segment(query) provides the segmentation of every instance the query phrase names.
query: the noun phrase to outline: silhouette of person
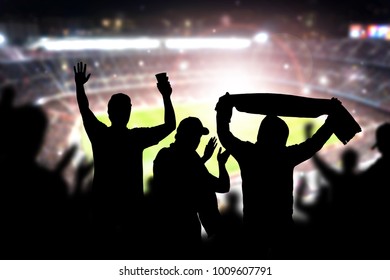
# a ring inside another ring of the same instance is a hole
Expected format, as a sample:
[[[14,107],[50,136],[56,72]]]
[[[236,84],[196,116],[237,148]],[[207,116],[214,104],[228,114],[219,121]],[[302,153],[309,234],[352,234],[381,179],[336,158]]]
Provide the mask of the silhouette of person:
[[[11,122],[14,109],[13,104],[16,94],[15,88],[10,85],[4,85],[1,90],[0,110],[0,114],[2,121],[3,119],[2,126],[2,130],[4,131],[4,135],[10,134],[12,127],[13,126]],[[0,162],[5,163],[7,159],[12,157],[12,152],[7,148],[12,145],[13,140],[12,137],[0,137]]]
[[[212,175],[208,170],[204,163],[215,146],[215,139],[211,138],[205,152],[206,157],[201,158],[196,151],[203,135],[208,135],[209,131],[197,117],[187,117],[180,122],[175,137],[175,141],[168,147],[161,149],[154,160],[154,172],[153,187],[158,198],[158,218],[160,222],[156,224],[155,236],[156,252],[160,258],[189,259],[202,258],[202,245],[201,226],[203,226],[209,238],[212,238],[218,234],[220,222],[220,216],[215,192],[228,192],[230,188],[230,179],[225,164],[229,156],[226,151],[222,153],[220,148],[217,157],[219,168],[219,177]]]
[[[390,213],[390,208],[388,202],[390,195],[389,181],[390,163],[390,122],[385,122],[378,126],[376,130],[376,142],[372,148],[378,150],[380,156],[374,163],[361,173],[361,193],[362,197],[361,202],[361,211],[359,216],[361,216],[361,229],[362,233],[361,242],[363,246],[361,258],[370,259],[390,259],[390,239],[389,241],[390,231],[387,223]]]
[[[92,180],[93,162],[89,161],[84,157],[77,165],[74,171],[74,189],[70,196],[69,217],[69,238],[68,236],[69,243],[68,248],[70,259],[91,259],[95,257],[93,253],[92,241],[90,237],[96,234],[91,226],[90,222],[91,216],[90,218]]]
[[[163,124],[153,127],[134,128],[130,129],[127,128],[132,108],[131,100],[128,95],[121,93],[113,94],[108,103],[108,115],[112,126],[107,126],[98,120],[90,108],[87,96],[84,89],[84,85],[89,79],[91,74],[86,75],[86,64],[79,62],[74,68],[77,100],[85,129],[92,145],[94,165],[94,174],[92,191],[93,203],[92,220],[97,233],[97,246],[105,246],[97,248],[100,254],[97,258],[117,257],[121,258],[129,256],[121,253],[134,255],[138,257],[142,250],[142,224],[143,220],[142,216],[144,203],[142,154],[144,149],[157,144],[174,130],[176,126],[175,115],[171,100],[172,89],[169,82],[157,83],[157,87],[162,95],[165,109]]]
[[[217,255],[219,259],[237,259],[241,258],[243,251],[242,245],[243,237],[243,221],[242,212],[239,208],[240,197],[237,192],[231,191],[226,195],[226,202],[225,206],[221,210],[222,223],[222,228],[221,233],[217,242],[216,250],[218,250]]]
[[[293,173],[295,166],[307,160],[320,150],[333,133],[333,118],[330,114],[325,122],[312,137],[297,145],[285,146],[289,133],[289,129],[286,123],[280,118],[272,114],[265,116],[259,127],[256,143],[241,140],[234,136],[230,131],[229,125],[234,105],[230,99],[230,95],[227,93],[219,99],[216,106],[217,116],[217,132],[222,145],[237,161],[240,168],[242,180],[243,208],[243,216],[247,258],[292,258],[294,238],[294,225],[292,217],[293,211]],[[335,111],[340,104],[339,100],[331,99]],[[244,98],[240,103],[246,103]]]
[[[67,191],[67,185],[60,173],[65,164],[61,164],[56,170],[51,170],[37,162],[37,157],[42,147],[48,125],[47,117],[42,108],[28,103],[14,108],[15,88],[7,87],[2,90],[3,95],[0,106],[1,119],[5,122],[1,144],[1,155],[0,165],[2,185],[0,207],[2,249],[0,254],[8,259],[45,259],[60,258],[64,256],[64,249],[63,244],[65,240],[64,229],[64,217],[66,211]]]
[[[358,154],[353,148],[348,148],[343,151],[341,158],[341,169],[340,171],[332,167],[323,160],[316,153],[312,158],[313,162],[317,169],[329,184],[330,189],[331,205],[330,212],[332,229],[338,229],[332,231],[329,237],[333,240],[332,244],[335,248],[334,252],[336,253],[335,258],[351,258],[355,256],[354,248],[357,248],[356,243],[360,240],[355,240],[357,227],[359,222],[357,212],[360,205],[359,198],[359,175],[357,170],[358,158]],[[306,136],[310,137],[312,129],[312,124],[306,124]]]
[[[306,174],[302,174],[296,188],[296,192],[294,198],[294,203],[295,209],[306,215],[304,219],[295,220],[297,233],[297,250],[296,254],[299,259],[328,259],[334,248],[330,238],[331,231],[330,224],[330,202],[329,187],[324,185],[317,185],[316,190],[309,190],[309,186]],[[305,201],[305,196],[314,194],[314,200],[310,202]]]

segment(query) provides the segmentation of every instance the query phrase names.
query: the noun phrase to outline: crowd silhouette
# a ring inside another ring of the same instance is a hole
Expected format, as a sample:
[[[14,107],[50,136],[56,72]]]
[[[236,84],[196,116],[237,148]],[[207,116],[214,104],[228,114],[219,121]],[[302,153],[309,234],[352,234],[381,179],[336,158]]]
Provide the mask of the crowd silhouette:
[[[196,115],[181,119],[176,129],[176,117],[171,98],[173,90],[166,74],[157,74],[157,89],[161,94],[164,106],[164,120],[153,127],[127,128],[132,109],[131,97],[123,93],[113,93],[107,105],[107,113],[111,122],[110,127],[98,120],[90,107],[84,87],[90,78],[86,64],[78,62],[74,67],[77,102],[85,130],[92,145],[93,161],[81,160],[75,171],[73,183],[66,182],[63,175],[77,152],[77,146],[70,146],[52,170],[45,167],[37,161],[48,127],[48,119],[41,107],[30,104],[14,106],[15,90],[12,86],[4,86],[1,91],[0,107],[3,135],[0,139],[0,166],[2,182],[0,235],[3,245],[0,254],[2,259],[385,259],[390,258],[390,233],[386,222],[390,214],[387,200],[390,194],[387,177],[390,165],[390,123],[383,123],[376,129],[376,141],[373,146],[381,156],[367,169],[358,169],[359,153],[346,146],[341,158],[341,171],[328,163],[317,154],[334,133],[345,145],[358,132],[357,125],[338,99],[314,100],[318,106],[308,109],[301,99],[291,99],[291,103],[282,105],[278,97],[255,103],[247,94],[232,96],[228,93],[220,97],[215,108],[217,135],[209,138],[201,157],[197,152],[200,142],[211,133]],[[309,123],[305,128],[306,141],[287,147],[289,128],[282,116],[298,117],[314,113],[328,115],[322,126],[313,133],[313,126]],[[241,112],[263,115],[255,143],[240,139],[229,129],[234,107]],[[144,194],[143,175],[143,151],[157,144],[174,132],[174,142],[158,151],[153,163],[153,175],[148,182],[148,192]],[[294,181],[294,168],[309,159],[315,167],[318,178],[323,178],[325,183],[314,189],[309,188],[306,175],[302,174],[297,185]],[[240,167],[242,197],[232,188],[226,164],[230,156],[236,160]],[[211,174],[205,164],[215,156],[218,164],[218,176]],[[293,218],[294,208],[306,218],[300,222]],[[221,207],[216,194],[223,194],[225,202]],[[311,203],[304,200],[308,194],[315,196]]]

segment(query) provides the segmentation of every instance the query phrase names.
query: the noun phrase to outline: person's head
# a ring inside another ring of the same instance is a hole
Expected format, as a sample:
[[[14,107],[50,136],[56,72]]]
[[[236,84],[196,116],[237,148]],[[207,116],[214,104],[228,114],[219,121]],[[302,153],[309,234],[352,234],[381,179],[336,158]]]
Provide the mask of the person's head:
[[[280,118],[276,116],[272,115],[267,115],[262,121],[260,125],[257,137],[257,143],[265,146],[270,147],[276,148],[285,147],[288,137],[289,133],[289,129],[286,123]]]
[[[378,127],[376,131],[376,142],[372,148],[376,148],[381,152],[383,156],[389,156],[390,154],[390,123],[386,122]]]
[[[353,172],[357,166],[358,162],[358,156],[357,152],[353,149],[346,149],[342,154],[341,158],[342,160],[342,169],[346,172]]]
[[[178,141],[183,146],[185,146],[192,150],[196,150],[200,142],[201,136],[209,134],[209,130],[205,127],[204,127],[199,119],[195,117],[187,117],[181,121],[177,129],[175,137],[177,143]]]
[[[108,112],[109,118],[113,126],[126,126],[129,120],[131,112],[131,108],[132,106],[130,97],[127,95],[122,93],[119,93],[112,95],[108,103]]]

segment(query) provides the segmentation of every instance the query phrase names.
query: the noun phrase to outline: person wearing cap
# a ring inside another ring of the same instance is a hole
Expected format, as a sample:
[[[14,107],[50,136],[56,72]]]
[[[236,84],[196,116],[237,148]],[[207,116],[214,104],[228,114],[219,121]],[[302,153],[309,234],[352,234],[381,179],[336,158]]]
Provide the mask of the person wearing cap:
[[[362,254],[357,258],[372,259],[390,259],[390,230],[388,224],[390,213],[389,201],[390,197],[390,186],[389,182],[390,166],[390,122],[385,122],[378,126],[376,130],[376,143],[371,147],[379,152],[379,157],[366,169],[361,172],[360,184],[361,194],[361,205],[358,214],[361,219],[360,232],[360,243]]]
[[[286,123],[276,115],[266,115],[259,126],[256,143],[241,140],[233,135],[230,130],[229,125],[234,105],[228,93],[221,97],[216,105],[217,133],[222,145],[238,162],[241,172],[243,200],[243,217],[247,258],[263,259],[270,258],[294,258],[293,244],[294,224],[292,217],[293,211],[293,176],[295,166],[307,160],[320,150],[333,133],[334,116],[329,116],[325,122],[312,137],[297,145],[285,146],[289,135],[289,129]],[[334,112],[340,104],[337,100],[333,100]],[[245,99],[240,101],[245,104]]]
[[[158,153],[154,161],[153,174],[154,178],[153,183],[158,202],[156,213],[157,219],[153,233],[157,257],[181,259],[186,258],[203,258],[200,254],[202,245],[201,226],[203,226],[208,236],[213,236],[219,232],[220,215],[215,192],[228,192],[230,188],[230,179],[225,164],[229,156],[227,152],[222,152],[220,147],[217,158],[219,166],[219,177],[212,175],[205,165],[205,160],[198,155],[197,149],[202,137],[209,134],[209,130],[203,126],[200,120],[195,117],[189,117],[182,120],[177,129],[174,142],[168,147],[162,148]]]
[[[86,132],[92,145],[94,168],[94,174],[92,192],[93,209],[91,217],[93,226],[93,234],[97,236],[96,253],[98,258],[119,258],[129,256],[116,253],[123,252],[135,254],[140,253],[135,246],[141,243],[143,218],[142,218],[144,198],[143,187],[143,167],[142,156],[143,150],[157,144],[171,133],[176,127],[175,114],[171,100],[172,89],[169,82],[156,84],[162,96],[165,110],[164,115],[164,123],[153,127],[147,127],[127,129],[132,107],[130,96],[122,93],[113,94],[108,103],[108,115],[111,122],[111,126],[106,125],[98,120],[90,108],[88,99],[83,86],[89,79],[91,74],[86,75],[86,64],[79,62],[74,68],[77,101]],[[132,245],[131,251],[125,246],[129,241]]]

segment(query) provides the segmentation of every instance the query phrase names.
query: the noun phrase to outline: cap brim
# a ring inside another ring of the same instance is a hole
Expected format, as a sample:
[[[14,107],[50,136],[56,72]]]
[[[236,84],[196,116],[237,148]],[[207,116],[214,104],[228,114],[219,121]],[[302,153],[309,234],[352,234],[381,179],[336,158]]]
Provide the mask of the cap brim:
[[[202,131],[202,135],[208,135],[209,134],[209,130],[207,128],[203,127],[201,133]]]

